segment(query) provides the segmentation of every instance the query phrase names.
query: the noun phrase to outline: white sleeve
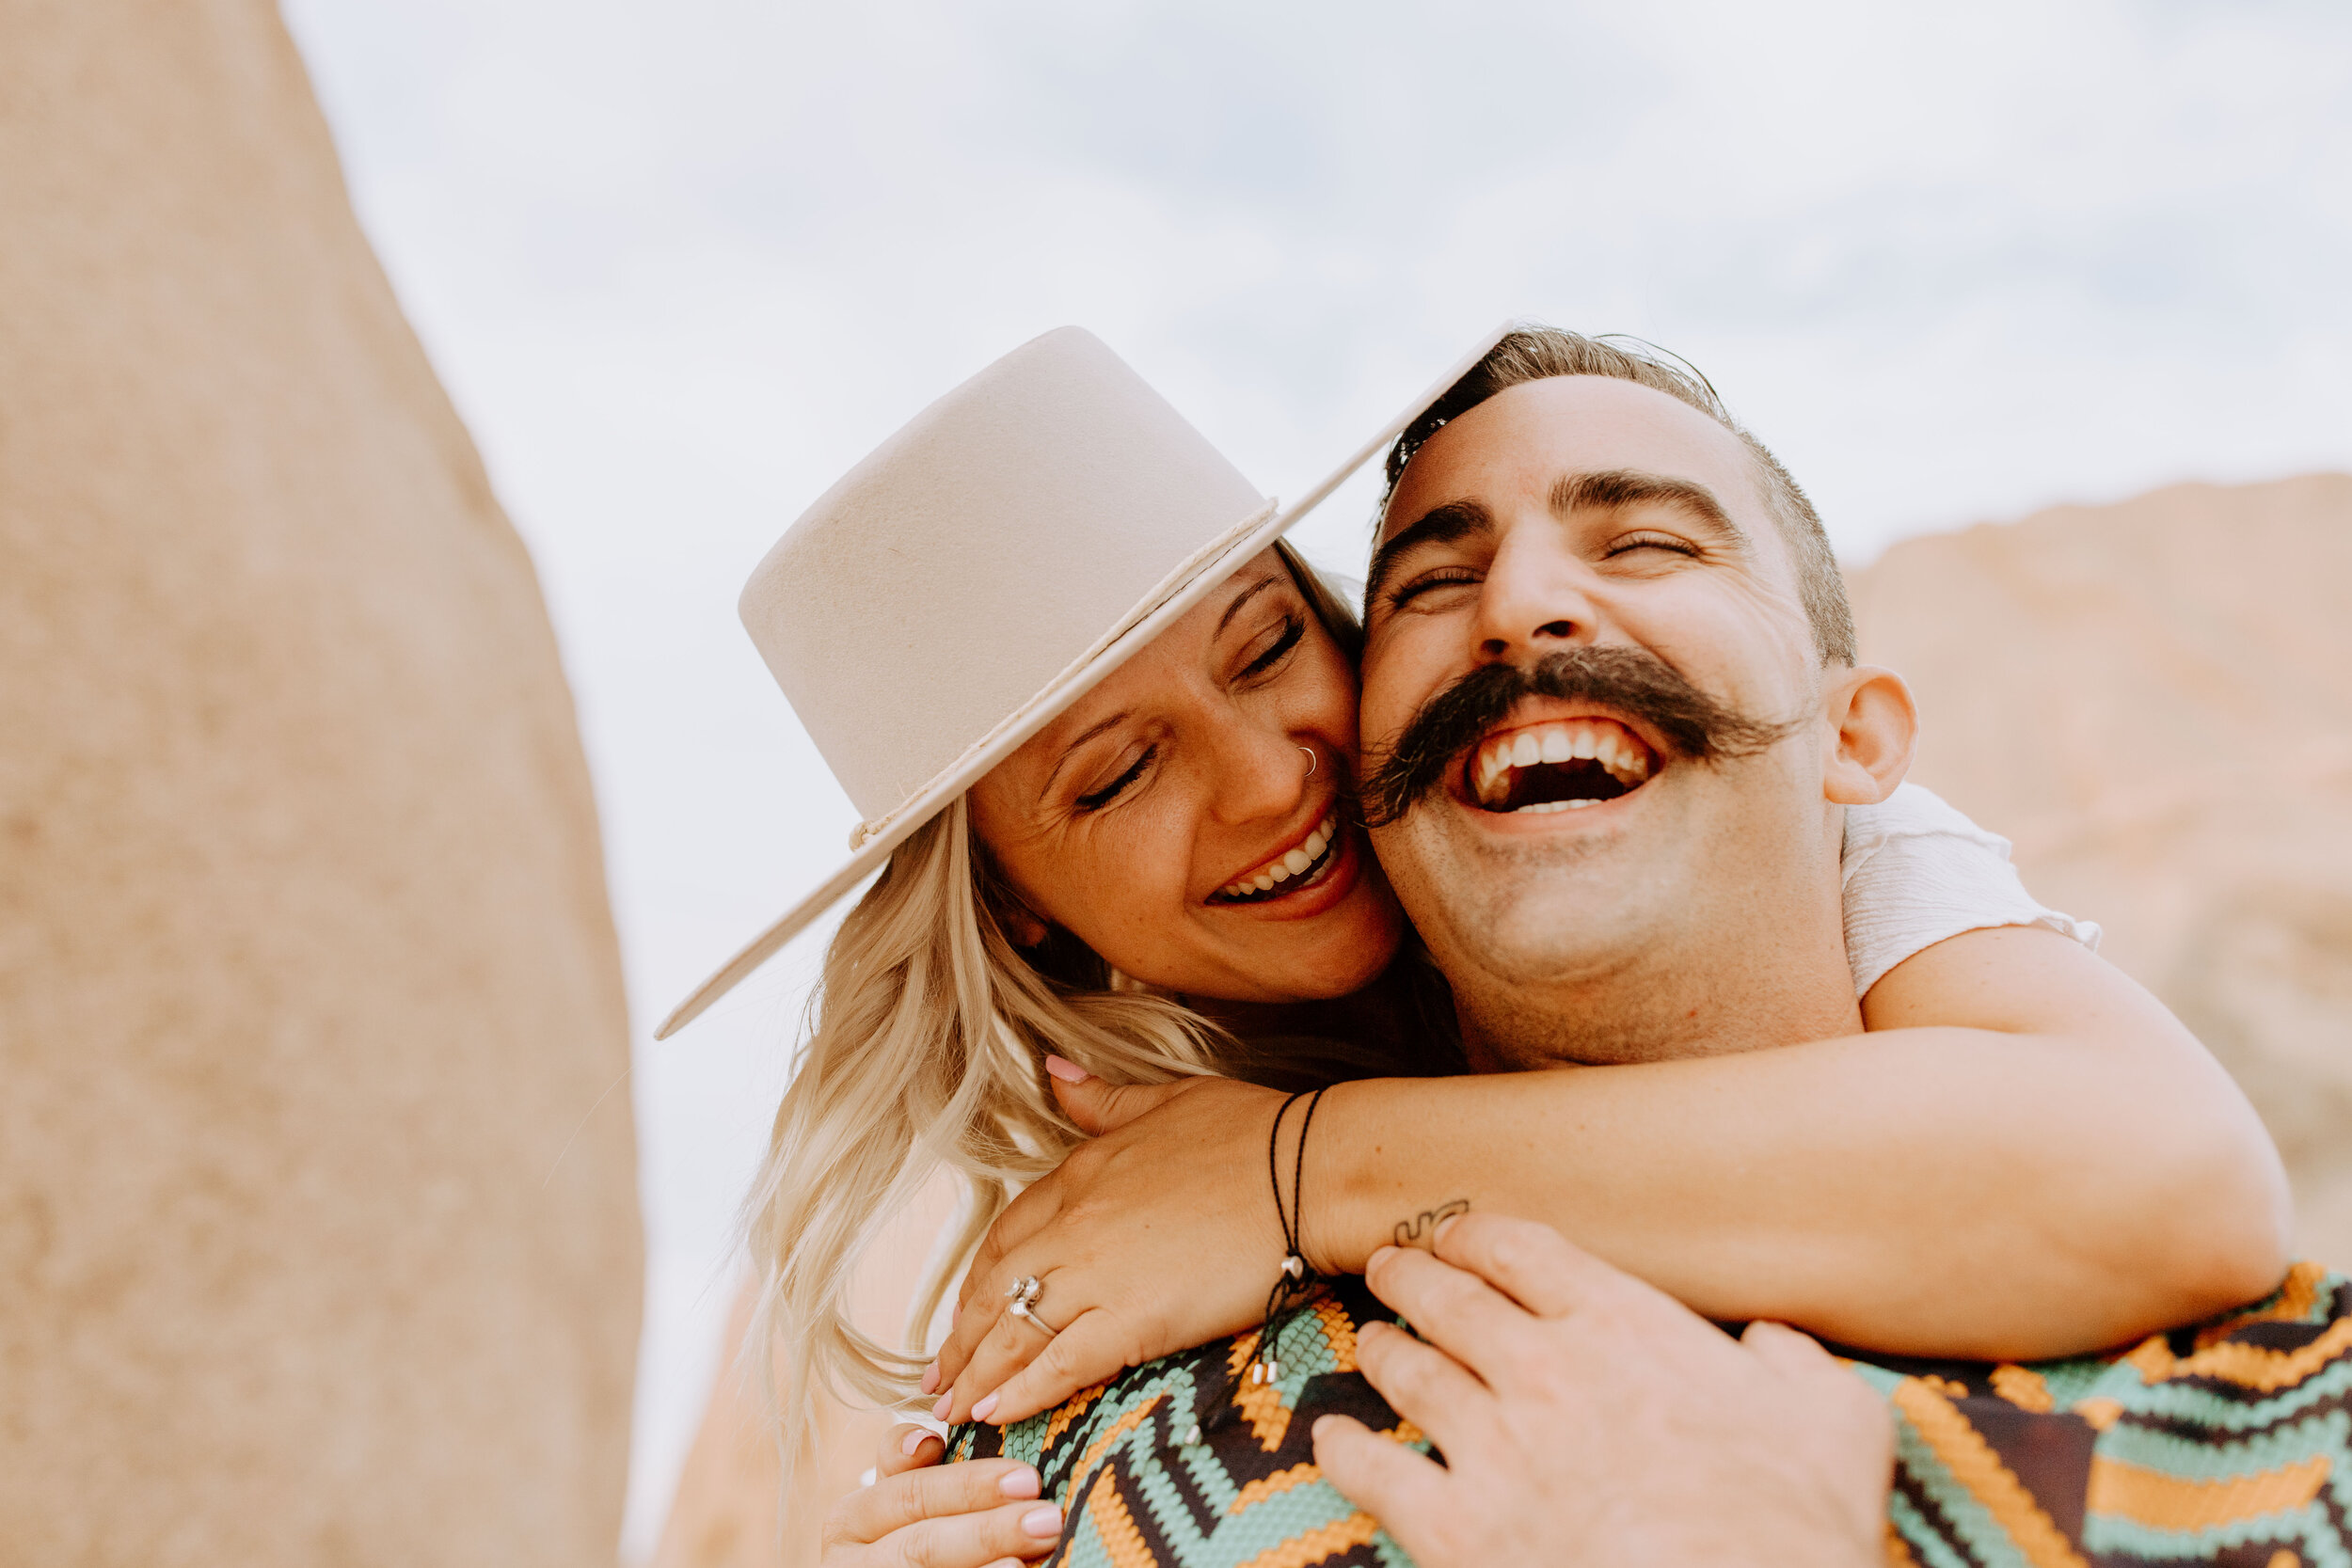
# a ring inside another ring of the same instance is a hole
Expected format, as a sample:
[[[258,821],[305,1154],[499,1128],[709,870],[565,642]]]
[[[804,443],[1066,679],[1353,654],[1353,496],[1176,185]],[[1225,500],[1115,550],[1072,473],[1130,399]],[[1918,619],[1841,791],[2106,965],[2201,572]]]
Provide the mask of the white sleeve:
[[[2095,950],[2102,933],[2096,925],[2042,906],[2026,892],[2009,857],[2011,847],[1923,787],[1905,782],[1883,803],[1847,809],[1841,879],[1846,942],[1857,996],[1865,995],[1893,967],[1931,945],[1968,930],[2003,926],[2039,926],[2070,937]]]

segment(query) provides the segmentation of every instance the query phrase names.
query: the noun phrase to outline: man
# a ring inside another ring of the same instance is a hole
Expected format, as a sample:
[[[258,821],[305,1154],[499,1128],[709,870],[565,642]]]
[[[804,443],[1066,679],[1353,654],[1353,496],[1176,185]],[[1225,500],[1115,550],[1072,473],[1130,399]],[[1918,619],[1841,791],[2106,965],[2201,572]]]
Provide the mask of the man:
[[[1688,379],[1566,335],[1519,334],[1488,357],[1400,441],[1367,593],[1363,710],[1366,812],[1391,881],[1452,988],[1468,1055],[1479,1069],[1643,1061],[1829,1039],[1860,1030],[1838,900],[1844,805],[1881,800],[1908,762],[1914,717],[1899,680],[1852,661],[1852,634],[1825,538],[1793,483]],[[1493,1358],[1493,1336],[1425,1324],[1415,1277],[1470,1291],[1422,1258],[1387,1253],[1371,1271],[1375,1290],[1454,1352],[1454,1373],[1375,1325],[1321,1347],[1356,1364],[1412,1426],[1375,1412],[1394,1436],[1432,1435],[1456,1466],[1441,1477],[1394,1445],[1384,1456],[1329,1405],[1296,1412],[1318,1422],[1313,1453],[1336,1482],[1432,1563],[1527,1557],[1526,1524],[1607,1497],[1604,1441],[1558,1472],[1549,1451],[1513,1467],[1511,1433],[1578,1433],[1573,1379],[1548,1386],[1527,1367],[1632,1365],[1578,1308],[1573,1261],[1524,1294],[1484,1266],[1529,1324],[1490,1303],[1478,1312],[1523,1354]],[[2037,1372],[1980,1370],[1879,1379],[1925,1447],[1898,1503],[1919,1518],[1921,1499],[1963,1535],[1990,1516],[1979,1553],[2006,1530],[2037,1560],[2073,1561],[2083,1538],[2094,1439],[2110,1428],[2058,1406]],[[1686,1451],[1712,1474],[1762,1439],[1734,1408],[1720,1413],[1739,1439],[1726,1442],[1704,1396],[1713,1380],[1746,1390],[1797,1345],[1766,1329],[1742,1348],[1613,1275],[1595,1301],[1646,1304],[1662,1345],[1709,1345],[1655,1358],[1656,1402],[1692,1418]],[[1117,1382],[1088,1421],[1182,1396],[1215,1371],[1215,1358]],[[1650,1525],[1740,1540],[1754,1475],[1714,1487],[1706,1517],[1652,1508]],[[2092,1402],[2108,1424],[2155,1386],[2128,1371]],[[1597,733],[1611,767],[1546,749],[1552,730]],[[2338,1307],[2312,1296],[2293,1329],[2317,1345]],[[1252,1479],[1233,1506],[1303,1482],[1287,1469]],[[1615,1454],[1634,1467],[1670,1463],[1658,1441],[1628,1442]],[[2147,1556],[2193,1556],[2196,1543],[2138,1542]],[[1192,1461],[1157,1452],[1137,1461],[1173,1478]],[[1751,1557],[1752,1561],[1832,1560],[1828,1547]],[[2150,1519],[2206,1519],[2169,1496]],[[1622,1539],[1626,1520],[1602,1513],[1592,1540]],[[1613,1423],[1645,1402],[1604,1401]],[[1489,1459],[1518,1481],[1489,1481]]]
[[[1668,391],[1614,374],[1553,374],[1507,386],[1406,446],[1367,583],[1362,721],[1375,847],[1407,912],[1452,986],[1467,1053],[1480,1069],[1657,1059],[1851,1035],[1860,1029],[1837,895],[1844,806],[1881,800],[1908,767],[1915,724],[1907,691],[1890,672],[1852,664],[1852,632],[1826,543],[1787,479],[1763,451]],[[1546,764],[1513,749],[1518,736],[1574,719],[1592,721],[1635,752],[1642,775],[1632,787],[1591,778],[1591,764]]]

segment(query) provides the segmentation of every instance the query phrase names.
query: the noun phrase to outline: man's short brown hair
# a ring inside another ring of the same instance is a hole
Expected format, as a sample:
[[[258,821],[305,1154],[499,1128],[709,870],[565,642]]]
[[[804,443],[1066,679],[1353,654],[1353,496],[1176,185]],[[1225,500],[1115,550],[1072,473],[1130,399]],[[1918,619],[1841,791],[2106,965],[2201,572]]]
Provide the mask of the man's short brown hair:
[[[1713,419],[1741,441],[1756,463],[1761,493],[1790,549],[1796,568],[1801,599],[1823,661],[1851,665],[1856,660],[1855,635],[1843,580],[1823,526],[1804,493],[1770,451],[1734,420],[1708,381],[1687,363],[1669,364],[1648,343],[1631,347],[1551,327],[1530,325],[1513,330],[1408,426],[1390,451],[1386,463],[1386,490],[1391,493],[1417,450],[1445,424],[1511,386],[1557,376],[1601,375],[1629,380],[1670,395]]]

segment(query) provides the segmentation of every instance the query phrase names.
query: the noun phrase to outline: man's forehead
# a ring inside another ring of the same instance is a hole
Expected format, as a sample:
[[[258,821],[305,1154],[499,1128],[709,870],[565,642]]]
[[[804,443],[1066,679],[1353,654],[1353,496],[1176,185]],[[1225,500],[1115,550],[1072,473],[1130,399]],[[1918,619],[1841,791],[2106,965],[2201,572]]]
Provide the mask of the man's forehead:
[[[1383,517],[1382,540],[1409,525],[1432,506],[1463,499],[1500,500],[1514,493],[1539,501],[1564,475],[1629,470],[1690,480],[1708,488],[1737,517],[1760,520],[1761,504],[1752,458],[1740,439],[1712,418],[1667,394],[1617,377],[1581,375],[1547,378],[1509,388],[1448,423],[1422,445],[1404,472]]]

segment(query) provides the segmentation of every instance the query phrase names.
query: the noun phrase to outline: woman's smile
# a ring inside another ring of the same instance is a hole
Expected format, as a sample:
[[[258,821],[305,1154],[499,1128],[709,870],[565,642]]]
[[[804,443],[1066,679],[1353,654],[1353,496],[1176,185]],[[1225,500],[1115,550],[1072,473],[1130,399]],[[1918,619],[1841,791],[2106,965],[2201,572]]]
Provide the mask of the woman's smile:
[[[1245,909],[1254,915],[1276,919],[1306,918],[1320,913],[1344,899],[1356,884],[1360,869],[1360,840],[1346,823],[1337,797],[1332,798],[1305,835],[1211,895],[1205,902],[1217,909]]]
[[[1281,847],[1261,863],[1230,881],[1211,895],[1211,901],[1239,902],[1267,895],[1278,886],[1307,874],[1325,857],[1334,832],[1334,801],[1327,800],[1305,831]]]

